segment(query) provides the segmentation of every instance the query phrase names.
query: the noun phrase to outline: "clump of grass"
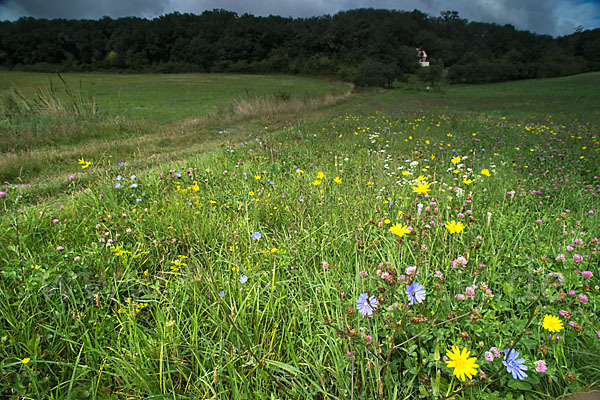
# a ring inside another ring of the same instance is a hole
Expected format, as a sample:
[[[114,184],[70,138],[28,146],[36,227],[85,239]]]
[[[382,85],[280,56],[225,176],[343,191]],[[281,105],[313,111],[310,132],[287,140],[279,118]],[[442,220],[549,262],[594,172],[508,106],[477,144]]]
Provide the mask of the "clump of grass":
[[[97,107],[95,99],[84,94],[80,87],[79,92],[74,92],[60,74],[58,74],[62,86],[58,87],[51,81],[44,87],[38,88],[33,96],[29,98],[21,94],[18,90],[13,88],[4,98],[4,118],[15,119],[26,117],[42,115],[57,119],[68,118],[75,118],[94,119],[97,115]]]
[[[7,92],[0,101],[0,151],[13,151],[65,142],[69,143],[73,141],[73,136],[77,136],[91,124],[98,120],[98,108],[94,98],[84,94],[82,90],[73,91],[59,73],[61,85],[57,86],[51,81],[45,86],[37,89],[33,95],[26,96],[14,88]]]

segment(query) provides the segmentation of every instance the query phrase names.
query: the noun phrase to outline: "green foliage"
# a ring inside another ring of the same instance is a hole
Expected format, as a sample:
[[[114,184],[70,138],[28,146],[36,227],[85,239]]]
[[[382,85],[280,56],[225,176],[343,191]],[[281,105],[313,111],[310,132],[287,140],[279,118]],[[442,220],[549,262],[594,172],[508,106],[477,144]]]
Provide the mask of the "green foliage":
[[[431,57],[443,59],[451,72],[453,82],[486,82],[567,75],[599,69],[600,29],[581,31],[565,37],[555,38],[516,30],[513,26],[471,22],[460,18],[456,11],[444,11],[439,18],[418,11],[406,12],[378,9],[356,9],[329,16],[295,19],[274,16],[258,17],[221,10],[206,11],[200,15],[173,13],[150,20],[135,18],[88,20],[48,20],[29,18],[0,22],[0,35],[3,39],[0,55],[0,68],[44,72],[83,71],[115,71],[177,73],[186,72],[277,73],[292,73],[352,80],[358,65],[371,62],[398,66],[403,74],[417,72],[415,46],[423,47]],[[520,54],[518,63],[510,61],[515,52]],[[464,55],[469,53],[475,56],[465,59]]]
[[[441,80],[444,72],[444,68],[442,62],[438,60],[432,60],[429,67],[420,67],[417,73],[418,79],[425,83],[427,83],[433,86]]]
[[[403,75],[394,64],[386,64],[378,62],[370,61],[364,63],[359,66],[354,76],[353,81],[355,85],[360,86],[385,87],[391,87],[395,80],[403,80]]]

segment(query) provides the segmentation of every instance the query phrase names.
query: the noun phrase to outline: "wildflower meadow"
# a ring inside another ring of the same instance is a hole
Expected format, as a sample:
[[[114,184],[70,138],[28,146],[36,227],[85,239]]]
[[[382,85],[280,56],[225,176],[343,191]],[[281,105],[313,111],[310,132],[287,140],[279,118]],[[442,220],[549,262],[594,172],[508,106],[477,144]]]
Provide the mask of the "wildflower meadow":
[[[44,200],[30,201],[25,190],[9,184],[0,191],[2,215],[0,238],[0,397],[14,399],[197,399],[201,398],[432,399],[549,399],[592,390],[600,383],[600,198],[600,138],[597,122],[558,115],[479,112],[449,106],[404,110],[376,103],[390,97],[372,97],[368,105],[360,105],[360,95],[322,115],[299,119],[289,115],[277,127],[255,126],[234,137],[216,123],[205,134],[222,140],[212,151],[142,168],[133,160],[73,154],[63,192]],[[435,101],[448,101],[440,93]]]

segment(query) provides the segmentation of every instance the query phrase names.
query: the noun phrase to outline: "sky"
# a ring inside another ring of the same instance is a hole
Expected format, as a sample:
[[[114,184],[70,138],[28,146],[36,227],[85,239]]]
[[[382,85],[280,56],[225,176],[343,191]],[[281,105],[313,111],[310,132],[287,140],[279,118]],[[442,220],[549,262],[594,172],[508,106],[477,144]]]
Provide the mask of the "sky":
[[[173,12],[201,14],[203,11],[218,8],[236,12],[240,15],[247,13],[257,16],[279,15],[285,17],[307,17],[325,15],[332,15],[340,11],[358,8],[379,8],[410,11],[416,9],[436,17],[443,11],[451,10],[458,11],[460,17],[472,21],[511,24],[518,29],[555,36],[572,34],[579,25],[585,29],[594,29],[600,27],[600,0],[256,0],[252,1],[244,0],[0,0],[0,20],[15,20],[26,15],[37,18],[98,19],[104,16],[115,18],[130,16],[150,18]]]

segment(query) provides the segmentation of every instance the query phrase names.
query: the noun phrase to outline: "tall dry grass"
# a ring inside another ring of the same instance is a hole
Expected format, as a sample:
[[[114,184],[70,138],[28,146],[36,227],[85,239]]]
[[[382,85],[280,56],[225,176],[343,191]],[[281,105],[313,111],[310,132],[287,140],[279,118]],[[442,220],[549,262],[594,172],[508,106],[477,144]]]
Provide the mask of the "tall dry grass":
[[[334,95],[300,96],[294,97],[287,93],[283,92],[272,95],[265,96],[250,94],[232,101],[224,105],[218,106],[212,114],[211,117],[215,119],[230,118],[230,119],[263,117],[276,114],[295,113],[334,104],[350,95],[349,93],[342,95]]]

